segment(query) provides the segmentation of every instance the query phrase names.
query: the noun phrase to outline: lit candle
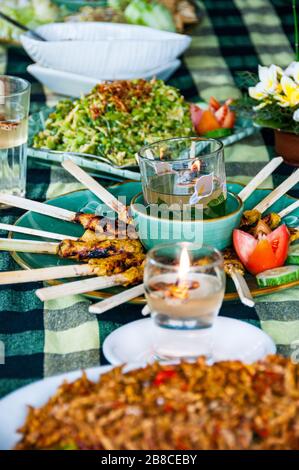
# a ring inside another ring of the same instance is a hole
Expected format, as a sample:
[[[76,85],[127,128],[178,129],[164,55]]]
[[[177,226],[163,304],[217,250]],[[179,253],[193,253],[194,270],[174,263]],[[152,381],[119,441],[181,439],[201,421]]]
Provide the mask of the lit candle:
[[[189,319],[196,319],[206,325],[211,324],[214,318],[218,313],[223,299],[224,291],[222,280],[218,279],[217,276],[203,272],[199,272],[192,268],[187,248],[183,248],[181,254],[177,273],[171,272],[156,275],[150,280],[147,291],[147,298],[151,311],[160,314],[167,315],[171,318],[181,319],[185,321]]]
[[[147,300],[155,326],[154,341],[154,349],[159,357],[189,357],[204,354],[209,350],[211,341],[209,332],[218,313],[222,303],[224,295],[225,278],[222,265],[223,261],[219,253],[212,249],[205,247],[196,249],[196,245],[182,243],[179,257],[177,257],[178,245],[168,246],[168,248],[158,247],[149,253],[145,269],[145,290]]]

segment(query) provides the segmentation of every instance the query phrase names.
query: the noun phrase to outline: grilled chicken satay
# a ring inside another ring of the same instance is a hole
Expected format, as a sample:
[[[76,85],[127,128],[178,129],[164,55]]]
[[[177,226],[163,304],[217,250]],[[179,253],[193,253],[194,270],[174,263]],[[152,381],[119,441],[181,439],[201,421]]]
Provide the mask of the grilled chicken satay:
[[[223,249],[222,253],[224,260],[224,269],[227,275],[231,276],[232,272],[235,271],[239,272],[242,275],[246,274],[245,273],[245,269],[243,265],[239,259],[238,259],[237,255],[233,249],[232,248],[228,248],[224,250]]]
[[[260,212],[254,209],[250,210],[244,211],[241,222],[240,227],[242,229],[246,231],[246,228],[251,227],[255,225],[261,220],[262,220],[273,230],[278,227],[278,226],[281,222],[281,218],[278,214],[273,212],[263,217],[262,217]]]
[[[57,251],[57,255],[63,258],[69,258],[79,260],[85,260],[93,258],[106,258],[112,255],[123,253],[130,253],[139,254],[143,253],[143,248],[139,240],[121,239],[111,239],[97,242],[88,242],[80,240],[76,241],[72,240],[63,240],[58,246]]]
[[[139,236],[136,234],[134,226],[131,224],[127,224],[123,222],[118,219],[111,219],[107,217],[97,215],[78,212],[73,220],[73,222],[81,224],[86,230],[90,230],[95,232],[98,237],[113,238],[121,238],[128,237],[131,239],[135,239]]]
[[[135,254],[131,253],[123,253],[119,254],[113,255],[107,258],[97,259],[89,259],[88,264],[92,270],[92,274],[99,276],[110,276],[114,274],[122,273],[128,270],[129,268],[141,266],[145,259],[145,255],[142,253]]]

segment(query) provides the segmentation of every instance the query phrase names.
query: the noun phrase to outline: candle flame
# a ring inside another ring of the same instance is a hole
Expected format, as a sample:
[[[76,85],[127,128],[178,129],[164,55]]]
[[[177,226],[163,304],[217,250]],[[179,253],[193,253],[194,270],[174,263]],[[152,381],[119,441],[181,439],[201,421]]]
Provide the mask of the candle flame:
[[[190,268],[190,260],[187,248],[185,246],[182,250],[180,257],[179,270],[178,272],[179,280],[180,283],[186,281]]]
[[[200,160],[194,160],[196,161],[192,162],[191,168],[191,172],[199,172],[201,167],[201,165]]]

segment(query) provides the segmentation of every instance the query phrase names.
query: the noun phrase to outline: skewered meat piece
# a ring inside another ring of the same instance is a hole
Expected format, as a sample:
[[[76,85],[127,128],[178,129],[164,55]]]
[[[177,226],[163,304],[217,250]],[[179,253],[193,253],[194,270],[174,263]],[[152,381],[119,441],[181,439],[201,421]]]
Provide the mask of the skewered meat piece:
[[[261,218],[260,212],[256,210],[247,210],[249,211],[244,211],[240,225],[240,229],[246,231],[250,231],[252,227],[255,227],[259,222],[261,220],[266,224],[271,231],[277,228],[281,222],[280,216],[276,213],[272,212]]]
[[[99,237],[104,234],[106,239],[110,237],[116,238],[122,238],[129,237],[135,239],[139,237],[135,231],[134,225],[125,223],[117,219],[113,219],[103,216],[78,212],[74,218],[74,222],[81,224],[86,230],[90,230],[94,231],[97,235]]]
[[[260,220],[261,216],[260,212],[256,210],[246,210],[248,211],[244,211],[242,217],[240,225],[240,229],[246,231],[248,231],[248,227],[250,227],[254,225]]]
[[[223,249],[222,253],[224,260],[224,269],[227,275],[231,276],[232,272],[232,271],[236,271],[243,275],[245,274],[245,269],[243,265],[239,259],[238,259],[237,255],[233,249],[229,248],[228,248],[224,250]]]
[[[134,254],[130,253],[122,253],[111,256],[107,258],[97,259],[91,259],[87,262],[92,269],[94,274],[98,276],[110,276],[114,274],[122,273],[128,270],[129,268],[141,266],[144,261],[145,257],[143,253]]]
[[[114,239],[112,240],[106,240],[95,243],[91,243],[83,241],[68,240],[64,240],[58,245],[57,255],[63,258],[68,258],[80,260],[85,260],[93,258],[106,258],[112,255],[123,253],[128,253],[139,254],[143,253],[143,248],[139,240],[121,239]]]
[[[280,225],[281,221],[281,217],[276,213],[273,212],[263,217],[262,219],[268,226],[271,230],[273,230],[277,228]]]
[[[264,220],[265,219],[260,219],[255,226],[250,228],[251,229],[247,231],[257,239],[259,239],[263,237],[264,236],[266,236],[271,233],[272,230]]]
[[[292,243],[296,241],[297,240],[299,240],[299,229],[297,228],[288,227],[288,228],[290,235],[290,243]]]

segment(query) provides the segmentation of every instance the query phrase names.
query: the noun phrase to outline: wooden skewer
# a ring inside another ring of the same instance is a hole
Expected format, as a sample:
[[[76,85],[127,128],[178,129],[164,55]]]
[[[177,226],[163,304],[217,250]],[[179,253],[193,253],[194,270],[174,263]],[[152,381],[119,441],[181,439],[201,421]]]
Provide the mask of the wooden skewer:
[[[230,275],[235,285],[238,294],[240,299],[243,304],[249,307],[254,307],[255,303],[244,276],[236,270],[232,270]]]
[[[104,289],[115,286],[123,284],[126,280],[125,276],[121,274],[115,274],[117,275],[96,277],[88,279],[71,282],[64,284],[38,289],[35,294],[43,301],[51,300],[59,298],[70,295],[81,294],[91,291],[99,289]]]
[[[292,212],[299,207],[299,200],[296,201],[278,213],[279,217],[282,219],[284,217],[288,215]]]
[[[29,210],[38,213],[59,219],[72,222],[76,215],[76,213],[65,209],[31,200],[11,195],[0,193],[0,202],[9,206],[17,207],[25,210]]]
[[[244,203],[248,198],[254,191],[266,178],[270,176],[277,167],[282,163],[283,159],[282,157],[276,157],[269,162],[238,194],[238,195]]]
[[[94,179],[75,163],[72,160],[68,159],[62,162],[62,167],[66,170],[109,207],[117,213],[120,219],[128,223],[127,207],[123,204],[105,188]]]
[[[0,251],[14,251],[34,253],[57,254],[57,250],[60,244],[56,243],[39,241],[21,240],[10,239],[4,238],[0,238]]]
[[[75,277],[82,276],[86,276],[94,274],[92,268],[88,265],[80,265],[58,266],[53,267],[27,270],[0,272],[0,285],[13,284],[32,282]]]
[[[133,299],[139,296],[144,294],[144,285],[140,284],[125,291],[118,294],[114,295],[107,299],[94,304],[89,307],[89,312],[95,314],[100,314],[105,312],[120,305]]]
[[[68,235],[58,234],[46,231],[39,230],[8,224],[4,224],[0,223],[0,230],[3,230],[12,232],[25,234],[46,238],[58,240],[63,240],[67,239],[76,240],[79,238],[77,237],[73,237]]]
[[[258,210],[261,214],[265,211],[271,206],[282,196],[288,191],[295,185],[299,182],[299,169],[296,170],[296,171],[292,173],[292,175],[287,178],[284,182],[275,189],[265,198],[258,204],[254,207],[254,210]]]

